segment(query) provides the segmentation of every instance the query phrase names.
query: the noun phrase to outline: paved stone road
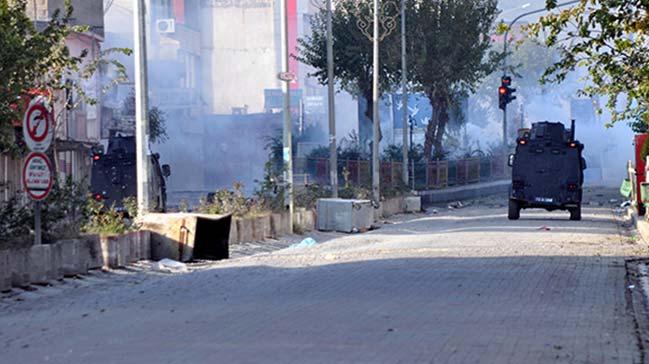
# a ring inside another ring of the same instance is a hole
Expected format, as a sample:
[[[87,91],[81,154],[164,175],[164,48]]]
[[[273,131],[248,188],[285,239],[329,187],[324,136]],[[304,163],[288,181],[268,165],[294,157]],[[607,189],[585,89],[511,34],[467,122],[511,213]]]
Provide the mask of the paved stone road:
[[[372,233],[358,235],[314,234],[323,243],[311,248],[279,250],[211,264],[197,266],[191,273],[175,275],[154,274],[141,270],[101,274],[0,299],[0,363],[334,363],[356,363],[640,363],[641,359],[633,318],[627,311],[624,258],[646,253],[642,244],[621,235],[622,231],[609,207],[586,208],[583,222],[569,222],[566,213],[524,212],[520,222],[508,222],[504,208],[481,205],[452,211],[444,209],[437,214],[400,217]]]

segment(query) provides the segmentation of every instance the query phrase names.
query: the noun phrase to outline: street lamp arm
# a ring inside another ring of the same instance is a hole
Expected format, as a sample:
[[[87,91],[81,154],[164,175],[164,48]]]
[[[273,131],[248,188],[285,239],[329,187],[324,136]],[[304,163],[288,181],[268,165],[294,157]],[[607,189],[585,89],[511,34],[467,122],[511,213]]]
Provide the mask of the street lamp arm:
[[[516,22],[522,18],[532,15],[548,11],[547,7],[534,10],[521,14],[512,20],[509,24],[505,32],[504,37],[504,44],[503,73],[505,76],[506,72],[507,62],[506,56],[507,58],[507,53],[508,37],[510,29],[514,26]],[[573,0],[557,4],[554,8],[558,8],[570,5],[577,4],[583,0]]]

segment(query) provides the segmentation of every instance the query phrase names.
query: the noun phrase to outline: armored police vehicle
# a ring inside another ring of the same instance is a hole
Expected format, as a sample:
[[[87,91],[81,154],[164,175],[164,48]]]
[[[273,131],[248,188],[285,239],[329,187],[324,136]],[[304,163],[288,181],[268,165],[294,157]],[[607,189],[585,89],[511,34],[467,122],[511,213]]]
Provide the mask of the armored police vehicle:
[[[515,154],[510,155],[508,164],[512,167],[512,181],[508,217],[511,221],[519,219],[521,209],[534,208],[541,208],[548,211],[559,210],[569,210],[571,220],[581,220],[582,187],[583,183],[583,171],[586,167],[586,162],[582,155],[584,145],[575,139],[575,123],[573,119],[570,131],[566,130],[563,124],[558,122],[535,122],[530,129],[519,132]]]
[[[105,153],[102,147],[93,148],[93,160],[91,180],[91,191],[95,200],[104,202],[107,208],[113,207],[119,210],[123,209],[123,199],[130,197],[136,197],[137,193],[136,164],[136,148],[134,136],[125,136],[115,133],[111,133]],[[160,158],[158,154],[151,154],[149,158],[149,175],[151,179],[149,185],[149,196],[151,203],[150,209],[154,211],[166,211],[166,183],[165,178],[169,177],[171,173],[169,165],[160,165]]]

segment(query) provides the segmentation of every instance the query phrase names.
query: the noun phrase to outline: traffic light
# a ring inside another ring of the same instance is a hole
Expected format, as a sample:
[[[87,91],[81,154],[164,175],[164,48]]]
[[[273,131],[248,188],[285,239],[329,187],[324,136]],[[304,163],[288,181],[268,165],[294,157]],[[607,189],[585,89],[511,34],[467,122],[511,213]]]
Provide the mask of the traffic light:
[[[498,90],[499,96],[499,108],[502,110],[506,110],[507,105],[517,97],[512,94],[516,92],[516,88],[511,88],[511,77],[507,76],[503,76],[501,80],[501,85]]]
[[[499,100],[499,107],[501,110],[505,110],[506,109],[507,101],[507,89],[505,86],[501,86],[498,88]]]

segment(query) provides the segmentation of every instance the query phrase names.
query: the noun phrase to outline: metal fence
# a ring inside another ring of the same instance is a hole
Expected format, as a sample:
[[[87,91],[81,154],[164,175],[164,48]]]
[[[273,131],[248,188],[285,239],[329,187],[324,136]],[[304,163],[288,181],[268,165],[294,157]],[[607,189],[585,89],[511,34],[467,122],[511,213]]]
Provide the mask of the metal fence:
[[[408,166],[410,179],[409,186],[416,190],[440,189],[454,186],[470,184],[508,178],[506,158],[502,156],[491,156],[452,160],[439,160],[426,163],[413,163]],[[329,160],[325,158],[297,158],[294,163],[294,181],[296,185],[303,185],[316,183],[326,185],[330,183],[329,168]],[[342,186],[346,183],[357,186],[371,186],[371,160],[338,160],[338,169],[339,185]],[[395,187],[401,185],[401,179],[403,163],[382,161],[380,165],[381,183]]]

